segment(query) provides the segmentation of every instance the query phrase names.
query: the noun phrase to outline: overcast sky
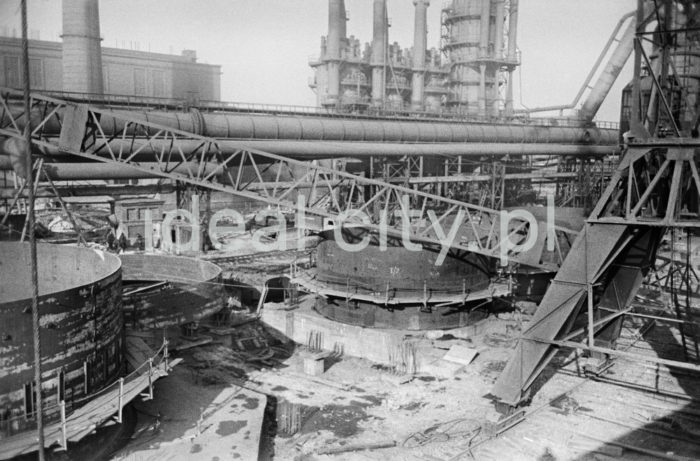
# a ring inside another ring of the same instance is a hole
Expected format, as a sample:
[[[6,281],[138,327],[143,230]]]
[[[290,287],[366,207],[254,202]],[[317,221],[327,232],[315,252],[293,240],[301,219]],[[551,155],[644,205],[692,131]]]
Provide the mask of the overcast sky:
[[[222,100],[279,104],[315,105],[315,97],[308,85],[308,78],[314,74],[308,66],[309,57],[319,54],[320,37],[327,32],[327,0],[100,0],[102,46],[129,48],[179,54],[182,49],[196,49],[200,62],[222,65]],[[520,0],[518,38],[518,46],[522,53],[522,66],[516,74],[516,107],[520,102],[529,107],[571,103],[620,16],[635,8],[636,0]],[[61,30],[60,0],[27,0],[29,5],[29,28],[34,37],[38,30],[41,39],[57,41]],[[413,0],[387,0],[391,24],[389,38],[406,48],[413,46]],[[372,0],[345,0],[349,14],[348,35],[354,35],[364,43],[372,40]],[[629,62],[598,115],[600,120],[618,120],[621,87],[632,77]],[[12,35],[13,29],[20,34],[19,0],[0,0],[0,33]],[[428,47],[438,47],[442,0],[433,0],[428,10]]]

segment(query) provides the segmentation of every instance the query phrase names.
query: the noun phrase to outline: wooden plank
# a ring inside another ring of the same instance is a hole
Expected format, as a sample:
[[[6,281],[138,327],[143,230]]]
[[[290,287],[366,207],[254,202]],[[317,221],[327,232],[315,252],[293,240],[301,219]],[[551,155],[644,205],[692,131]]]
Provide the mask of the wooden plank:
[[[68,440],[72,442],[80,440],[109,419],[118,411],[118,396],[119,390],[118,386],[105,393],[96,397],[89,402],[72,412],[66,419],[66,432]],[[38,441],[35,431],[27,431],[20,434],[2,439],[0,446],[0,459],[8,459],[22,454],[34,452]],[[144,372],[129,380],[125,380],[123,400],[125,404],[136,398],[144,390],[148,388],[149,379],[147,367]],[[56,444],[60,444],[63,436],[61,424],[60,421],[45,426],[45,448]],[[153,381],[168,374],[164,362],[154,366]],[[170,361],[169,366],[174,366],[181,362],[181,358]]]

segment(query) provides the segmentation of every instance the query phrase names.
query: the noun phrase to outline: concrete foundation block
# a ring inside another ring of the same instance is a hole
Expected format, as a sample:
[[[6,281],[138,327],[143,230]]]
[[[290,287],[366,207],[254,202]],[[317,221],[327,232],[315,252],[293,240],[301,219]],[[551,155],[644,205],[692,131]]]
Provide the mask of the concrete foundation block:
[[[463,365],[469,365],[478,354],[478,350],[459,345],[452,345],[448,351],[443,358],[444,360],[452,362]]]
[[[325,371],[325,369],[327,354],[320,353],[322,354],[312,354],[307,356],[303,358],[304,373],[308,375],[315,376],[322,375]]]

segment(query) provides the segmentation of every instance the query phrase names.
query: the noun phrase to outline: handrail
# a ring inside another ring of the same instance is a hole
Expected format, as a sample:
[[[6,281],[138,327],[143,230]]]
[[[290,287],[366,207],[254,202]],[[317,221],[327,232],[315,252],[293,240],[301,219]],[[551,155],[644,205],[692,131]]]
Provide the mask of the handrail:
[[[66,411],[65,415],[66,419],[82,406],[90,401],[111,391],[120,386],[120,382],[124,384],[131,382],[147,373],[152,373],[149,363],[155,366],[159,366],[162,362],[167,364],[168,354],[167,346],[169,342],[165,338],[160,348],[150,357],[130,373],[117,379],[99,390],[90,394],[64,403],[69,404],[70,411]],[[7,437],[30,430],[36,426],[36,421],[35,416],[20,415],[6,419],[0,421],[0,424],[6,427],[0,427],[0,435]],[[12,431],[12,423],[20,420],[24,422],[33,422],[28,428],[26,425],[19,431],[13,434]],[[51,414],[61,410],[62,404],[60,402],[50,406],[44,406],[44,415]],[[119,393],[115,397],[109,400],[111,402],[119,399]],[[140,372],[146,367],[150,367],[148,371]]]

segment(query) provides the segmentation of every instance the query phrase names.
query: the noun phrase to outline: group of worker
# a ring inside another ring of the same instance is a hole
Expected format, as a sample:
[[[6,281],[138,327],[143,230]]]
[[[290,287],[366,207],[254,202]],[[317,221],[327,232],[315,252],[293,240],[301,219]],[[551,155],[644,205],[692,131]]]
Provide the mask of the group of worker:
[[[124,232],[119,232],[119,238],[114,234],[118,233],[112,228],[107,235],[105,243],[109,251],[120,253],[126,251],[129,246],[129,241]],[[145,250],[145,240],[141,234],[137,234],[133,247],[139,250]]]

